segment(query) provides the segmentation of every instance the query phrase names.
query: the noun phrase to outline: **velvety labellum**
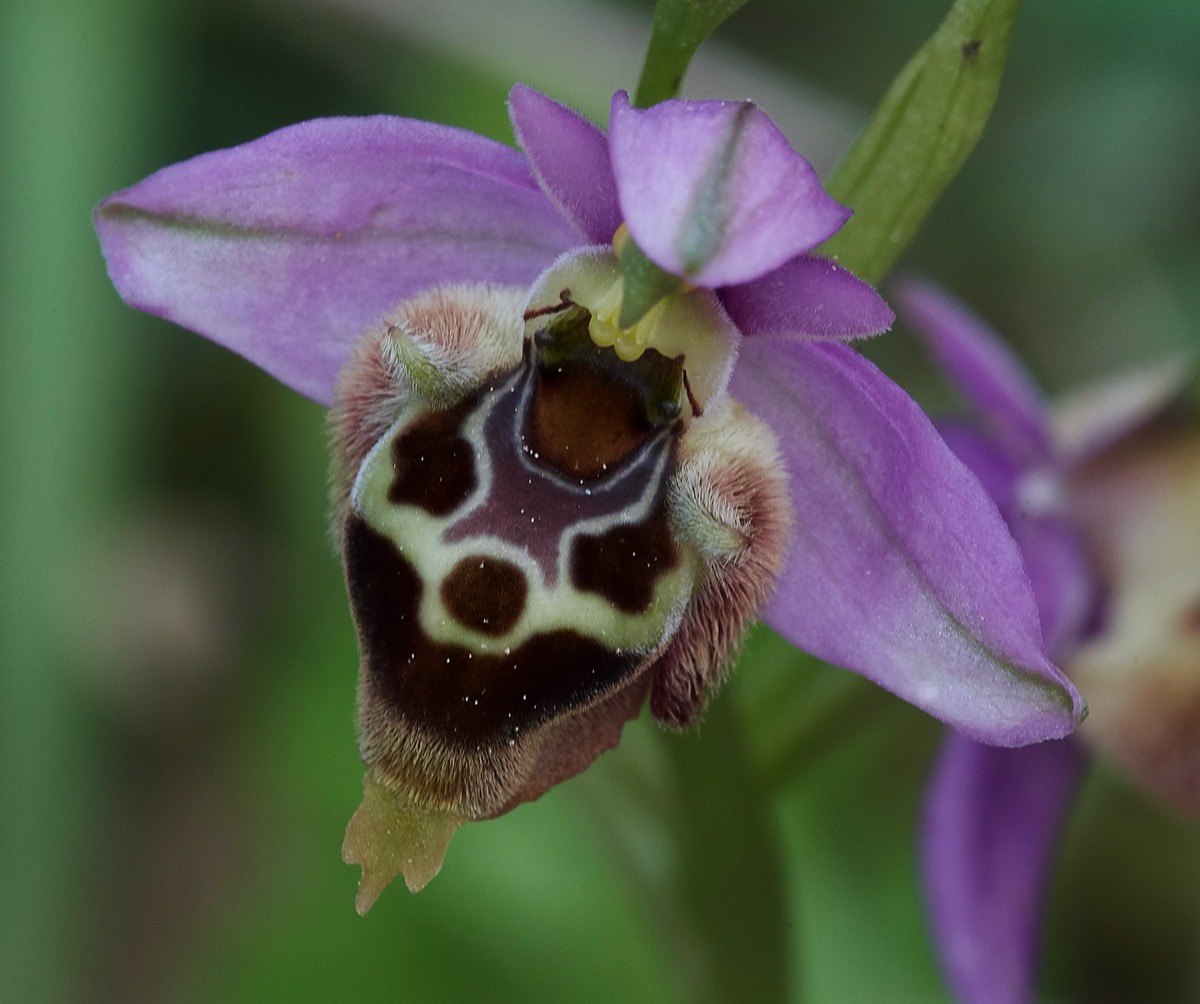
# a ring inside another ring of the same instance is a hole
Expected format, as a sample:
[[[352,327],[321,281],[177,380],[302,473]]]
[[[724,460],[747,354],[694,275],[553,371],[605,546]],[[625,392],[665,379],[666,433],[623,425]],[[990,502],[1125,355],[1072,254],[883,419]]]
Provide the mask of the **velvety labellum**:
[[[641,367],[604,365],[610,354],[590,344],[579,316],[554,319],[559,329],[575,331],[567,348],[548,331],[526,348],[520,366],[491,380],[450,408],[430,409],[414,399],[366,458],[353,489],[344,534],[346,572],[362,645],[365,690],[399,730],[422,733],[423,741],[445,753],[473,754],[515,746],[545,723],[592,704],[627,681],[676,629],[695,580],[695,561],[672,540],[666,488],[683,426],[676,406],[664,409],[654,396],[671,368],[654,352]],[[488,792],[454,791],[459,779],[414,760],[403,767],[406,785],[434,800],[477,805]]]
[[[515,314],[493,290],[450,288],[406,304],[364,339],[344,380],[335,414],[335,488],[346,577],[360,644],[359,737],[367,772],[364,801],[347,831],[346,858],[363,865],[360,910],[400,871],[415,889],[435,874],[450,836],[461,821],[498,815],[578,772],[615,742],[648,695],[659,720],[680,727],[696,720],[719,681],[748,622],[769,591],[783,555],[787,531],[786,495],[773,438],[759,423],[727,399],[697,414],[685,355],[664,354],[650,344],[634,361],[593,340],[593,313],[568,288]]]

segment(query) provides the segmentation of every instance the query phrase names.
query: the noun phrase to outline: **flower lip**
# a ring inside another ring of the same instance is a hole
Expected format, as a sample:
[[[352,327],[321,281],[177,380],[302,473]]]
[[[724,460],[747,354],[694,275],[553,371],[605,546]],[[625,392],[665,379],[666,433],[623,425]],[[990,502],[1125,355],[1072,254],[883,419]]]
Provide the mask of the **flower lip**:
[[[852,214],[825,193],[811,164],[796,152],[766,114],[749,102],[693,101],[670,100],[646,110],[630,107],[626,93],[620,90],[611,101],[609,146],[622,215],[639,247],[657,265],[696,284],[710,288],[748,282],[809,251],[837,231]]]

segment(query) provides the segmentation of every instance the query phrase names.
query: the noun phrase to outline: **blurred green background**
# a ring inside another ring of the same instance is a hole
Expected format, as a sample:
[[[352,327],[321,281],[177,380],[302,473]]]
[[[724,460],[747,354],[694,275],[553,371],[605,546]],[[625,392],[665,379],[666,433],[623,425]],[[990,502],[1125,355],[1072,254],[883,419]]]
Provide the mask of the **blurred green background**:
[[[645,719],[585,775],[497,822],[465,827],[452,843],[443,873],[418,897],[393,887],[364,920],[352,910],[357,871],[339,862],[342,831],[361,794],[353,726],[356,650],[338,565],[326,539],[324,415],[231,354],[122,305],[108,283],[89,219],[96,201],[165,164],[317,115],[391,112],[463,125],[509,141],[503,96],[519,78],[604,119],[611,90],[634,85],[649,22],[650,0],[596,6],[576,0],[251,0],[7,0],[0,8],[0,844],[0,996],[12,1001],[511,1000],[943,1001],[914,876],[914,820],[937,725],[849,675],[813,664],[765,631],[756,635],[725,698],[697,737],[664,737]],[[902,264],[934,275],[1010,334],[1035,373],[1054,392],[1187,346],[1200,349],[1200,70],[1200,6],[1192,0],[1030,0],[1021,16],[998,109],[983,142]],[[1051,905],[1043,995],[1048,1001],[1200,1000],[1200,832],[1099,767],[1090,775],[1065,846]],[[822,170],[830,168],[892,76],[943,15],[946,2],[752,0],[701,54],[686,95],[758,98]],[[876,346],[875,357],[933,407],[948,402],[902,331]]]

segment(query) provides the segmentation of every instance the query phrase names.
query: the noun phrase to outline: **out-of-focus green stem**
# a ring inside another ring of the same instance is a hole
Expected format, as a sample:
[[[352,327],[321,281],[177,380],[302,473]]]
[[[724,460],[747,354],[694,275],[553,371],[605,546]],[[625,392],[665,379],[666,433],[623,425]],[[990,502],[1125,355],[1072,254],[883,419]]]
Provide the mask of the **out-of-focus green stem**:
[[[788,894],[788,876],[776,827],[773,793],[759,782],[756,760],[748,746],[738,701],[728,692],[714,702],[700,726],[686,734],[641,734],[631,725],[620,755],[590,772],[580,785],[593,793],[597,819],[627,872],[641,911],[649,916],[672,964],[681,1000],[709,1004],[734,1000],[773,1002],[789,999],[789,986],[795,975],[788,949],[794,944]]]
[[[1020,0],[957,0],[936,32],[899,73],[865,129],[827,183],[830,194],[855,211],[854,217],[820,249],[866,280],[877,284],[902,252],[979,139],[996,99]]]
[[[788,999],[788,914],[784,868],[769,793],[759,782],[744,742],[734,701],[727,695],[713,702],[699,732],[665,738],[665,744],[676,808],[668,820],[676,853],[675,894],[683,909],[701,970],[689,991],[691,1000],[713,1003],[735,1000],[770,1002]]]
[[[112,581],[85,560],[107,528],[115,497],[115,462],[128,394],[117,383],[128,361],[112,319],[124,311],[106,279],[90,217],[98,198],[135,176],[133,131],[156,98],[137,86],[157,69],[141,65],[157,20],[129,0],[98,5],[81,0],[0,5],[0,120],[5,123],[5,154],[0,160],[0,314],[5,321],[0,350],[0,545],[5,571],[0,603],[0,996],[13,1001],[81,1000],[95,997],[94,945],[81,946],[81,936],[101,923],[95,895],[111,878],[97,869],[97,853],[105,848],[98,780],[103,766],[90,748],[81,681],[92,679],[90,626],[95,584]]]
[[[824,760],[825,756],[866,727],[873,724],[886,712],[896,706],[896,699],[886,691],[859,678],[847,674],[845,685],[826,695],[815,708],[808,709],[784,741],[778,742],[762,754],[759,774],[764,787],[778,792],[803,779],[810,769]]]
[[[654,12],[651,37],[633,102],[635,106],[644,108],[678,95],[689,63],[700,45],[723,21],[745,4],[748,0],[658,0]]]

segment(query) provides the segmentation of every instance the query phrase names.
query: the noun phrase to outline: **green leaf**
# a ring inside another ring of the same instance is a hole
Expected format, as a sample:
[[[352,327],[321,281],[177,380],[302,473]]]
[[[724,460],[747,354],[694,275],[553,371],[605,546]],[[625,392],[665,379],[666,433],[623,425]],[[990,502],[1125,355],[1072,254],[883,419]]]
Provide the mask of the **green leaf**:
[[[863,132],[834,173],[827,186],[834,197],[855,211],[853,219],[820,249],[869,282],[878,283],[901,254],[978,141],[996,98],[1020,0],[957,0],[937,31],[900,72]]]
[[[748,0],[658,0],[654,12],[651,37],[633,104],[643,108],[677,96],[690,61],[700,45],[727,18],[745,4]]]

